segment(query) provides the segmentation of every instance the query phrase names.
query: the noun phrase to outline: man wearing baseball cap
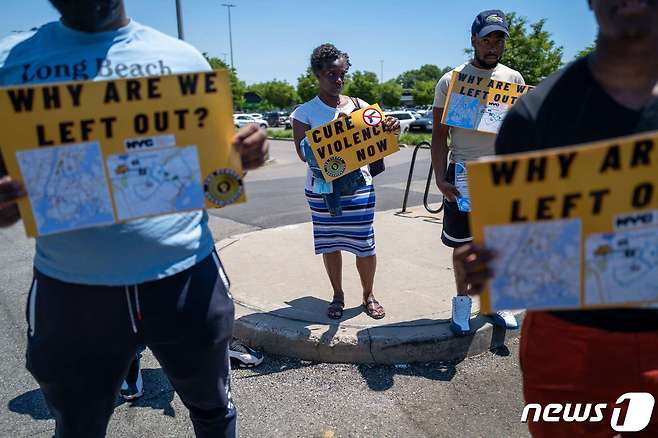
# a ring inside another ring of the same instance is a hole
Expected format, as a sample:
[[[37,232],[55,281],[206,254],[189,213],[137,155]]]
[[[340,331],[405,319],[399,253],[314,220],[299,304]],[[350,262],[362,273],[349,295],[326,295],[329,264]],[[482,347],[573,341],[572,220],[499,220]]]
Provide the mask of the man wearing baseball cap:
[[[477,159],[481,157],[494,154],[495,135],[493,134],[443,125],[441,121],[447,98],[449,86],[453,71],[488,79],[492,79],[519,84],[526,84],[520,73],[500,63],[509,33],[506,16],[501,10],[487,10],[477,15],[471,27],[471,41],[473,49],[473,59],[445,74],[439,81],[436,87],[433,114],[435,130],[432,135],[432,160],[438,187],[444,197],[444,213],[442,241],[445,245],[455,249],[472,241],[469,225],[468,213],[460,210],[456,202],[459,193],[454,184],[455,164]],[[470,332],[470,320],[472,301],[467,292],[467,285],[456,278],[457,294],[452,303],[452,330],[457,334],[462,335]],[[499,312],[494,317],[494,323],[510,329],[519,328],[513,315],[506,312]],[[450,162],[448,165],[448,152],[450,152]]]

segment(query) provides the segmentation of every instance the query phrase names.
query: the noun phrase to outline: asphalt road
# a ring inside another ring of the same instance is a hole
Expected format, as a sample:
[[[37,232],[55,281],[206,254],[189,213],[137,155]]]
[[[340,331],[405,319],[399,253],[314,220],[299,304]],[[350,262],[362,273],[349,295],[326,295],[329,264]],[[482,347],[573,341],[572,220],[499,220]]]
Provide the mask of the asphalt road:
[[[310,213],[304,195],[304,189],[306,174],[306,165],[299,160],[295,152],[293,143],[289,141],[271,141],[271,157],[275,160],[263,168],[248,174],[244,181],[248,202],[244,204],[212,211],[212,215],[230,220],[256,228],[269,228],[310,221]],[[386,171],[374,179],[377,190],[377,211],[401,209],[413,148],[403,148],[400,152],[386,159]],[[429,150],[419,150],[417,158],[417,162],[408,202],[409,206],[422,204],[430,160]],[[433,204],[440,203],[441,198],[436,186],[432,183],[429,200]],[[231,232],[231,228],[218,231],[223,235]]]
[[[245,437],[487,437],[495,436],[518,437],[528,436],[526,428],[519,420],[523,408],[518,360],[518,346],[516,340],[506,348],[467,359],[460,363],[438,363],[381,367],[333,364],[319,364],[279,357],[267,357],[264,364],[254,370],[234,370],[234,397],[239,410],[240,436]],[[2,358],[0,365],[0,437],[52,437],[54,424],[37,385],[24,367],[25,333],[24,307],[31,276],[32,241],[25,239],[21,224],[0,231],[0,339]],[[296,160],[291,142],[273,142],[272,154],[275,162],[248,175],[246,181],[249,203],[212,212],[217,240],[236,233],[309,221],[309,215],[303,193],[305,166]],[[107,434],[112,437],[187,437],[193,434],[186,411],[153,357],[147,352],[144,362],[145,396],[135,404],[118,403]],[[404,150],[387,160],[387,172],[377,178],[378,210],[400,209],[411,151]],[[427,151],[419,154],[418,175],[412,186],[410,205],[420,205],[429,163]],[[88,367],[98,366],[90,360]],[[94,400],[80,400],[85,404]]]

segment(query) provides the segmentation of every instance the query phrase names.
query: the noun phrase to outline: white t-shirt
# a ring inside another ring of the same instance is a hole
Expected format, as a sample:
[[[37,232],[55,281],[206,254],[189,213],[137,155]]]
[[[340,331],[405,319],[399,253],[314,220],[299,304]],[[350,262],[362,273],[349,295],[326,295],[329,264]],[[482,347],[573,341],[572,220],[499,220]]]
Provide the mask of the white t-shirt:
[[[291,115],[292,118],[313,128],[323,125],[336,119],[342,113],[349,115],[352,112],[357,109],[352,99],[347,99],[347,103],[342,106],[336,108],[326,105],[317,95],[315,98],[297,107]],[[363,166],[361,170],[368,186],[372,184],[372,178],[369,172],[368,166]],[[312,171],[308,168],[305,188],[312,191],[313,183],[312,179],[313,177]],[[364,109],[369,104],[358,98],[359,107]]]
[[[464,162],[474,160],[484,156],[494,155],[495,149],[495,135],[488,133],[454,127],[450,127],[450,138],[451,162]],[[444,109],[447,98],[447,95],[453,71],[463,72],[470,75],[474,75],[488,79],[493,79],[518,84],[525,85],[525,81],[519,72],[512,69],[499,63],[494,69],[488,70],[480,69],[474,66],[470,62],[461,65],[453,70],[445,74],[438,82],[436,86],[435,93],[434,108]]]

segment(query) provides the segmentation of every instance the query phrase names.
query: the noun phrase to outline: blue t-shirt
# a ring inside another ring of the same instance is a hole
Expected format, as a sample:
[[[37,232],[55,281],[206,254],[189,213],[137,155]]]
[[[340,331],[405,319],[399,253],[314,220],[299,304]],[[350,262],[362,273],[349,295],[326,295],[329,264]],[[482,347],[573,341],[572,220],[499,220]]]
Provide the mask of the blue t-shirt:
[[[133,21],[126,26],[114,31],[95,33],[80,32],[67,27],[60,22],[49,23],[34,31],[15,34],[0,41],[0,86],[31,84],[77,80],[100,80],[206,71],[211,70],[204,57],[188,44]],[[137,284],[170,276],[191,267],[211,253],[214,242],[207,224],[208,218],[206,212],[192,212],[131,221],[131,222],[40,237],[36,241],[35,267],[45,275],[70,283],[113,286]]]

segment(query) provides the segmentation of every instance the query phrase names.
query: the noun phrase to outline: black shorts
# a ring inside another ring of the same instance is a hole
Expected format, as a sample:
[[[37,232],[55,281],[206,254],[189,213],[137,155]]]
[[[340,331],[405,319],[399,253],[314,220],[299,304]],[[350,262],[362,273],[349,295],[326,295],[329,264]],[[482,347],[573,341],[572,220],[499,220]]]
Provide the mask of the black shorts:
[[[457,248],[471,242],[472,238],[470,230],[469,219],[469,214],[459,210],[456,202],[450,202],[444,199],[443,204],[444,208],[443,227],[441,238],[442,242],[448,247]],[[455,176],[455,165],[450,162],[446,175],[446,179],[449,183],[454,184]]]

